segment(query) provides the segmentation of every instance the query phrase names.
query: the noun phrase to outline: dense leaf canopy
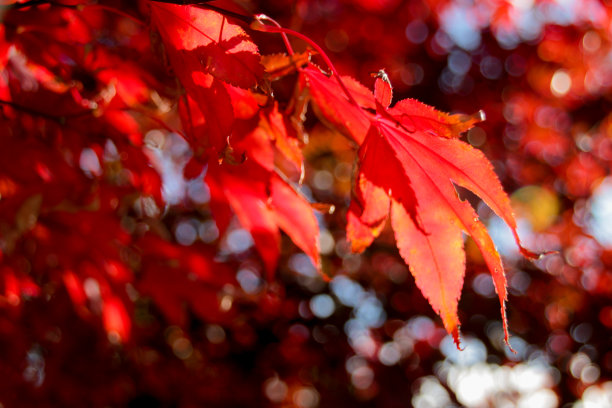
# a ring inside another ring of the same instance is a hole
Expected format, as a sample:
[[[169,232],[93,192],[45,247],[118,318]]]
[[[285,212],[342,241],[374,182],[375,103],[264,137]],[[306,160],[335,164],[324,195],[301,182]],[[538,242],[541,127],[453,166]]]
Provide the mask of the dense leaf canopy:
[[[350,406],[583,407],[612,406],[612,231],[609,225],[612,214],[611,9],[599,0],[575,1],[351,0],[242,1],[0,0],[0,407],[291,406],[302,408]]]

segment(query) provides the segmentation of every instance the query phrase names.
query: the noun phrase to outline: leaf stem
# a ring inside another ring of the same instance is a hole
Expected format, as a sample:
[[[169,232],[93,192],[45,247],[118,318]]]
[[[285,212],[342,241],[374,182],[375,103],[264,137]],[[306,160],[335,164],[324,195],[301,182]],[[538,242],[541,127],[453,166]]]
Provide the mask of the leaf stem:
[[[288,37],[286,33],[282,32],[281,35],[285,44],[285,46],[290,56],[294,55],[294,51],[290,43],[289,42]],[[268,16],[263,14],[260,14],[256,16],[257,19],[270,21],[275,27],[283,29],[282,28],[282,27],[277,21],[272,18]]]

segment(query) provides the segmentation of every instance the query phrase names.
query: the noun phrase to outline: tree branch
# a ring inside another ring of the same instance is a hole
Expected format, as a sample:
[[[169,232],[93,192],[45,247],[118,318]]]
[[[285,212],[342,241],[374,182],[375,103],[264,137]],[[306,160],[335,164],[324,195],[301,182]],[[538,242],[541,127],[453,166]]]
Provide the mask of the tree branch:
[[[17,3],[10,5],[4,5],[0,6],[0,10],[21,9],[34,6],[46,4],[50,4],[62,7],[75,9],[79,7],[78,5],[69,5],[58,3],[48,0],[32,0],[22,3]]]
[[[54,115],[36,110],[25,106],[20,105],[10,101],[0,100],[0,106],[4,105],[12,108],[16,110],[33,116],[37,116],[41,117],[45,119],[54,121],[62,125],[66,119],[79,117],[87,115],[92,113],[92,110],[86,110],[79,112],[72,113],[63,115]]]

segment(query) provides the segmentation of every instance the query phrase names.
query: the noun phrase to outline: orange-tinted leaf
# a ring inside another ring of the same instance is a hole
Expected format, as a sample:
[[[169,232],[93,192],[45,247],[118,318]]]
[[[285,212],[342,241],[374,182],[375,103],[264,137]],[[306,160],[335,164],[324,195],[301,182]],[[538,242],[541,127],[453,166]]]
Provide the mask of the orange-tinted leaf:
[[[267,74],[267,78],[271,81],[273,81],[295,72],[299,68],[303,67],[309,63],[313,51],[305,51],[305,52],[292,55],[282,54],[271,54],[262,56],[261,62]]]
[[[360,218],[362,211],[354,200],[350,204],[347,214],[347,238],[351,245],[351,250],[356,253],[360,253],[364,251],[382,231],[387,218],[384,218],[374,225],[366,225]]]
[[[389,113],[405,127],[408,132],[426,132],[432,135],[440,136],[450,138],[456,138],[460,136],[460,133],[467,131],[477,123],[485,119],[484,112],[480,111],[473,115],[465,115],[459,114],[451,115],[437,110],[430,106],[413,99],[405,99],[398,102],[393,108],[389,109]]]

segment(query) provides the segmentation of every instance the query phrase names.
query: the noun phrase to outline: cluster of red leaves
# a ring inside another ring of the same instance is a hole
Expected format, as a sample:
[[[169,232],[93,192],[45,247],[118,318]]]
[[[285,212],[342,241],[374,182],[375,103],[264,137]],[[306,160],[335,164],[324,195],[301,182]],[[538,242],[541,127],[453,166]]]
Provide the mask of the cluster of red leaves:
[[[298,71],[297,99],[310,99],[323,119],[361,145],[355,199],[349,212],[348,235],[355,250],[363,251],[379,233],[390,211],[401,254],[409,264],[417,283],[458,343],[457,303],[461,292],[465,259],[461,231],[469,232],[485,256],[503,306],[506,284],[499,255],[471,207],[459,199],[450,180],[479,194],[516,230],[509,202],[485,157],[456,139],[479,119],[445,115],[414,100],[402,100],[389,110],[392,94],[388,80],[377,79],[376,96],[357,82],[327,76],[309,62],[297,66],[283,54],[269,59],[265,68],[255,44],[241,27],[214,10],[154,2],[142,6],[150,8],[151,26],[159,33],[170,67],[185,91],[177,99],[183,130],[194,154],[185,169],[185,177],[198,177],[205,167],[205,180],[211,192],[211,209],[221,235],[227,230],[233,213],[252,237],[271,280],[280,254],[280,228],[320,267],[317,222],[308,202],[287,179],[283,165],[291,175],[301,173],[302,160],[298,135],[269,93],[262,93],[271,74],[281,79],[274,65],[283,64]],[[2,152],[16,158],[37,150],[28,140],[54,145],[55,149],[41,149],[28,177],[21,162],[4,158],[3,182],[16,190],[3,192],[6,263],[13,258],[13,247],[31,234],[38,238],[35,260],[41,259],[44,240],[89,242],[101,254],[97,257],[82,245],[68,245],[68,252],[51,247],[46,259],[55,254],[53,269],[58,269],[75,304],[85,306],[84,280],[92,277],[99,286],[106,329],[125,341],[129,335],[129,317],[112,285],[134,282],[130,266],[121,261],[118,251],[134,238],[121,229],[113,214],[124,199],[116,193],[99,203],[108,183],[101,183],[92,194],[83,163],[86,152],[93,152],[99,164],[105,162],[104,143],[113,143],[120,157],[125,156],[126,184],[161,202],[159,177],[150,168],[142,150],[143,131],[153,124],[136,116],[163,121],[151,94],[162,85],[145,66],[125,57],[130,52],[143,51],[147,44],[142,36],[111,48],[91,44],[94,30],[104,28],[112,11],[94,7],[74,8],[67,5],[10,11],[5,26],[4,60],[8,75],[3,88],[7,143],[15,144]],[[155,291],[155,272],[144,269],[145,292],[169,307],[168,295]],[[32,51],[40,33],[46,34],[53,44],[42,53]],[[27,274],[19,270],[6,274],[12,278],[23,275],[23,288],[34,286]],[[69,236],[59,238],[49,222],[64,224]],[[216,279],[215,274],[200,273],[198,265],[193,271],[206,281]],[[19,296],[19,289],[7,284],[6,297]],[[109,172],[99,169],[93,177],[111,179]],[[66,210],[68,206],[75,216],[61,220]],[[135,243],[145,254],[151,244]],[[20,132],[14,130],[16,121],[25,123]],[[71,222],[87,228],[81,235]],[[83,127],[98,129],[97,136]],[[74,260],[89,257],[82,265]],[[43,132],[34,130],[44,122]],[[96,228],[89,219],[102,223]],[[80,156],[81,169],[74,165]]]
[[[169,323],[187,327],[191,313],[204,322],[231,326],[237,338],[249,344],[249,330],[236,322],[234,264],[220,255],[222,243],[181,245],[172,235],[166,219],[197,211],[214,220],[221,238],[233,228],[233,218],[250,234],[268,280],[273,282],[281,254],[282,230],[322,274],[326,272],[319,255],[319,227],[315,211],[326,206],[311,201],[300,185],[304,170],[303,149],[307,142],[305,113],[308,106],[333,135],[341,134],[353,142],[358,160],[354,180],[354,196],[347,211],[347,238],[356,252],[364,251],[382,231],[389,217],[400,254],[410,268],[417,285],[459,346],[458,304],[464,280],[465,260],[463,232],[471,237],[491,272],[500,303],[507,341],[508,337],[505,313],[506,281],[501,260],[484,226],[469,203],[459,197],[455,185],[471,190],[509,225],[524,256],[534,256],[520,246],[510,202],[485,155],[458,138],[483,118],[479,115],[449,115],[410,98],[392,104],[392,88],[384,72],[378,73],[373,92],[352,78],[327,74],[310,60],[310,53],[261,55],[247,28],[230,11],[144,0],[130,7],[117,0],[92,4],[72,0],[29,5],[27,1],[9,2],[0,27],[0,90],[2,146],[0,153],[0,305],[14,315],[28,315],[24,303],[37,301],[65,306],[58,298],[69,298],[78,317],[100,325],[113,345],[137,343],[138,310],[149,298]],[[179,132],[189,144],[190,154],[181,176],[186,180],[205,181],[211,200],[203,206],[187,201],[168,209],[162,187],[161,166],[146,143],[148,131]],[[257,306],[269,311],[281,305],[273,290],[257,299]],[[295,92],[285,100],[274,96],[275,82],[292,81]],[[290,32],[255,18],[251,28],[265,32]]]

